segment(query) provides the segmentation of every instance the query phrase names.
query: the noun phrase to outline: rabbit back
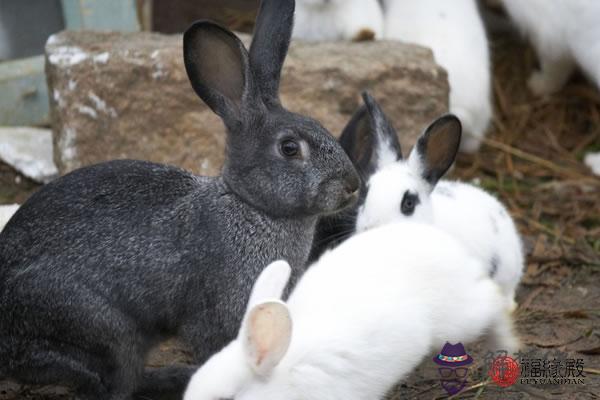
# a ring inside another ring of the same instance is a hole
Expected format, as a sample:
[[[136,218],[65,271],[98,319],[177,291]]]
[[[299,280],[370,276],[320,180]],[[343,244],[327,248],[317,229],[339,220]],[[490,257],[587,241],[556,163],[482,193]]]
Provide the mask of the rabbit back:
[[[431,199],[435,225],[457,238],[480,260],[485,270],[495,281],[499,283],[508,296],[512,298],[522,275],[524,262],[521,240],[514,223],[504,206],[493,196],[483,190],[466,183],[451,181],[440,181],[431,195]]]
[[[167,222],[176,215],[177,207],[193,204],[190,200],[194,196],[206,196],[210,191],[212,178],[198,178],[180,169],[142,161],[120,160],[87,167],[77,170],[41,188],[20,208],[1,235],[0,253],[4,255],[7,266],[6,270],[23,268],[38,258],[44,256],[49,249],[61,249],[54,256],[67,258],[78,257],[77,263],[82,272],[91,263],[100,264],[100,260],[94,259],[94,255],[108,252],[116,256],[121,250],[125,253],[143,255],[153,252],[153,248],[167,244],[167,239],[157,240],[169,231],[177,228]],[[58,261],[55,268],[70,268]],[[107,265],[101,269],[110,269],[117,266]],[[148,248],[144,246],[154,241],[155,245]],[[115,236],[110,232],[119,232]],[[190,221],[182,221],[182,225]]]

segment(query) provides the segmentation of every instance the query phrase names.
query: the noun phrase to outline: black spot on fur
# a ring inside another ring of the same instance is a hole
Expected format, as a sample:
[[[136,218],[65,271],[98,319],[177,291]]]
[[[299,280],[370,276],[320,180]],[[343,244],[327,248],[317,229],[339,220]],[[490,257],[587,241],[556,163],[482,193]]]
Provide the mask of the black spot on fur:
[[[497,274],[498,269],[500,261],[499,257],[497,255],[493,255],[490,262],[490,277],[494,278]]]
[[[500,233],[499,232],[499,227],[497,219],[492,215],[490,215],[490,220],[493,232],[496,234]]]

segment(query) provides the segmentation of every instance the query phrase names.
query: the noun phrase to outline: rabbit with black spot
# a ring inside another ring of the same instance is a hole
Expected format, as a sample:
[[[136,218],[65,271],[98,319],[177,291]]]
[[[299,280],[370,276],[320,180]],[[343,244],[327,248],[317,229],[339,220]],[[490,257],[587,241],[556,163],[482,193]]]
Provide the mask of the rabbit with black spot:
[[[185,33],[183,43],[185,66],[193,88],[202,100],[223,119],[227,130],[227,157],[220,177],[199,177],[177,168],[143,161],[118,160],[81,168],[43,187],[19,209],[0,235],[0,375],[26,383],[47,384],[61,383],[74,386],[80,399],[129,399],[135,390],[161,389],[164,382],[182,391],[193,369],[185,368],[143,370],[148,351],[167,337],[177,336],[191,349],[196,363],[201,363],[235,337],[254,280],[267,263],[284,258],[290,261],[293,281],[304,271],[318,216],[351,205],[357,197],[359,178],[352,164],[335,139],[315,120],[290,112],[281,105],[278,94],[281,70],[289,45],[295,4],[293,0],[262,0],[249,53],[235,34],[207,20],[194,23]]]
[[[487,334],[489,351],[505,350],[512,353],[518,349],[519,341],[513,334],[508,302],[498,286],[484,271],[481,261],[471,255],[462,244],[447,233],[429,224],[402,222],[378,227],[354,236],[324,255],[303,275],[286,303],[281,302],[281,293],[287,282],[290,267],[282,260],[268,265],[256,282],[238,337],[201,367],[192,378],[183,400],[368,400],[382,399],[391,388],[409,374],[425,357],[448,341],[469,343]]]
[[[345,211],[342,215],[355,220],[354,231],[361,232],[396,221],[418,221],[431,224],[449,233],[462,242],[472,255],[479,259],[486,271],[502,288],[506,296],[514,303],[515,291],[523,273],[524,261],[522,243],[514,222],[504,206],[493,196],[482,189],[467,183],[441,179],[454,161],[459,147],[461,132],[460,120],[451,115],[443,116],[432,123],[419,138],[407,159],[403,158],[396,131],[380,106],[371,96],[365,93],[363,97],[365,105],[358,110],[342,134],[340,142],[367,182],[362,189],[360,205],[353,211]],[[339,222],[342,217],[335,215],[321,219],[317,232],[323,232],[326,226],[330,240],[322,233],[321,244],[312,249],[314,259],[326,248],[336,244],[337,231],[347,231],[347,219]]]

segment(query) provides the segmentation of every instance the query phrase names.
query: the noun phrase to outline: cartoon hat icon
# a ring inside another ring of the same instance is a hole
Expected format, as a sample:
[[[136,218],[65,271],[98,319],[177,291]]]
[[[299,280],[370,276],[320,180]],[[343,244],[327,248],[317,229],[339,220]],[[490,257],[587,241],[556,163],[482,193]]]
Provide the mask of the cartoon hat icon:
[[[473,362],[473,358],[467,354],[465,349],[462,343],[458,343],[453,345],[448,342],[446,342],[441,351],[437,356],[433,358],[433,361],[439,365],[450,367],[455,367],[467,365],[471,364]]]

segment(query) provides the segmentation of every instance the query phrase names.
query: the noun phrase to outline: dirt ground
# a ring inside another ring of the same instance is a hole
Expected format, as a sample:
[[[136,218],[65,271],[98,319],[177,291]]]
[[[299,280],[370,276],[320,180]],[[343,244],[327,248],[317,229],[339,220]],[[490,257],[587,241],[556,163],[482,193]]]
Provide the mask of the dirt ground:
[[[581,77],[575,77],[561,93],[544,99],[535,99],[526,91],[525,80],[535,66],[533,51],[512,34],[494,35],[492,43],[494,57],[496,114],[491,132],[480,153],[474,156],[461,155],[453,172],[454,177],[466,180],[476,180],[483,186],[498,195],[510,209],[524,237],[528,256],[526,271],[517,297],[519,306],[515,313],[516,329],[524,345],[522,352],[528,359],[582,359],[584,384],[537,385],[518,382],[507,388],[500,388],[487,377],[486,351],[483,344],[465,344],[475,361],[471,368],[466,389],[452,399],[600,399],[600,179],[593,177],[580,161],[584,153],[591,150],[600,151],[600,93]],[[390,394],[390,399],[449,399],[440,385],[436,368],[429,357],[410,377]],[[6,166],[0,165],[0,203],[22,201],[37,185],[17,175]],[[0,384],[0,400],[27,399],[70,399],[68,391],[55,388],[27,388],[11,383]],[[172,344],[164,344],[150,362],[154,366],[185,360],[185,352]]]

